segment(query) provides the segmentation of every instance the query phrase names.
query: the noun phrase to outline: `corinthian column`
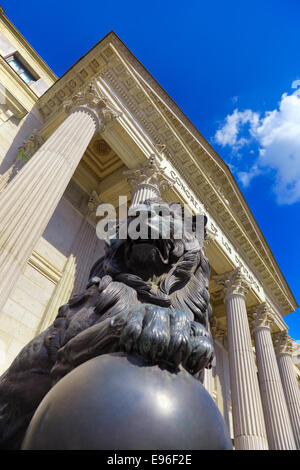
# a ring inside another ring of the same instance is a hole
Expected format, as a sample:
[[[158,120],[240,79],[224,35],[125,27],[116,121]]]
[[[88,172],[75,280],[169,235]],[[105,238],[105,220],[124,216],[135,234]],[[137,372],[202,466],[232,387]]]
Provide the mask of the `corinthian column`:
[[[297,449],[300,450],[300,393],[292,358],[292,340],[288,335],[287,330],[274,336],[274,342],[278,365],[289,414]]]
[[[15,283],[23,269],[33,249],[44,230],[56,207],[87,147],[94,134],[98,131],[102,132],[107,121],[115,117],[114,111],[107,104],[106,100],[99,95],[94,86],[90,85],[89,87],[75,95],[65,103],[65,109],[69,115],[52,135],[38,150],[0,195],[0,311],[5,303]]]
[[[92,191],[88,204],[88,208],[77,235],[71,249],[71,253],[75,256],[76,262],[76,270],[73,294],[79,293],[84,290],[88,281],[89,273],[95,260],[95,252],[98,241],[95,224],[96,224],[96,212],[97,208],[101,202],[96,191]]]
[[[226,307],[227,325],[227,331],[229,355],[230,376],[234,434],[234,440],[235,448],[239,450],[251,450],[268,449],[267,439],[262,406],[250,333],[247,315],[245,299],[245,295],[250,286],[242,275],[239,267],[233,271],[220,276],[213,277],[217,283],[221,285],[224,291],[224,299]]]
[[[292,450],[296,449],[293,433],[279,372],[272,340],[271,335],[270,325],[272,318],[272,313],[268,305],[264,302],[255,308],[252,312],[252,322],[256,353],[260,389],[261,393],[269,446],[270,450]]]
[[[153,154],[145,164],[141,164],[138,168],[124,172],[124,174],[127,178],[128,183],[133,186],[132,196],[131,209],[142,203],[148,199],[161,199],[161,195],[160,191],[170,189],[176,181],[166,175],[165,170],[161,165],[156,155]]]

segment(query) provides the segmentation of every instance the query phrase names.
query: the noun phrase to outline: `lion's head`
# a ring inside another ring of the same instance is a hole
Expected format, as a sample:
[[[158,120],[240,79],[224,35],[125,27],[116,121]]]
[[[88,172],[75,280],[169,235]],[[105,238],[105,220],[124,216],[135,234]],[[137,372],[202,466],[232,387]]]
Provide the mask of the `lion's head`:
[[[209,304],[208,283],[210,270],[208,262],[204,254],[203,245],[206,217],[203,217],[202,234],[196,228],[196,217],[191,217],[185,224],[183,208],[177,203],[163,204],[159,201],[147,201],[135,209],[135,215],[129,210],[127,222],[127,238],[119,236],[124,228],[119,220],[115,236],[107,240],[105,256],[96,262],[91,271],[90,278],[108,275],[113,279],[135,288],[140,301],[183,310],[193,319],[207,326],[207,322],[211,309]]]

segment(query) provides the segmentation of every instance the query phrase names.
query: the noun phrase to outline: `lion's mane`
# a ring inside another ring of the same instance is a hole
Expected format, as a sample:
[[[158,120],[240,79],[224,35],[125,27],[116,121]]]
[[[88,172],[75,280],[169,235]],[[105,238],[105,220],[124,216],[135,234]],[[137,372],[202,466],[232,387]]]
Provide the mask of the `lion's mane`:
[[[111,276],[112,280],[122,283],[136,290],[137,296],[141,304],[146,302],[164,307],[169,307],[186,312],[189,317],[207,327],[211,312],[210,299],[208,289],[208,285],[210,273],[210,266],[203,249],[186,251],[175,263],[168,266],[168,271],[158,281],[156,286],[131,273],[122,272],[120,265],[116,260],[116,252],[119,247],[113,246],[107,249],[107,253],[95,263],[91,270],[89,286],[95,278],[102,278],[107,275]],[[120,299],[116,296],[115,300],[116,304]],[[178,239],[178,243],[182,242]]]

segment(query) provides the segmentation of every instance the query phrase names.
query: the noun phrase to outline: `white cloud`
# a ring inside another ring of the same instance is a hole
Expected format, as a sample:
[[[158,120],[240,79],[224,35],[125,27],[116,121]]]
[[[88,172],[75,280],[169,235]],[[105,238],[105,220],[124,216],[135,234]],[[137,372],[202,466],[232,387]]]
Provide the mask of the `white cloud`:
[[[300,86],[300,81],[298,78],[296,81],[295,79],[292,83],[291,88],[298,88],[296,87]]]
[[[235,109],[233,113],[227,116],[223,125],[215,134],[215,141],[222,146],[230,145],[234,151],[250,142],[256,142],[258,149],[258,156],[256,161],[252,162],[248,170],[241,169],[237,173],[238,177],[244,186],[248,186],[254,177],[270,169],[274,170],[275,177],[274,182],[274,190],[279,204],[290,204],[300,201],[300,90],[296,90],[292,94],[284,93],[281,98],[278,108],[267,112],[261,117],[251,110],[241,111]],[[250,124],[245,137],[245,123]],[[294,88],[298,87],[298,80],[293,82]],[[240,136],[243,131],[244,136]]]
[[[237,175],[239,179],[242,183],[244,187],[248,187],[255,176],[257,176],[262,173],[262,170],[255,164],[250,170],[246,171],[239,171],[238,170]]]
[[[238,138],[238,135],[245,124],[249,123],[251,127],[255,127],[259,120],[259,114],[255,113],[251,110],[239,111],[236,108],[233,113],[225,118],[225,122],[223,126],[216,132],[215,136],[215,140],[218,144],[222,146],[229,145],[237,150],[245,145],[249,141],[243,137]]]
[[[259,166],[273,168],[276,172],[275,191],[279,203],[291,204],[300,200],[300,92],[295,92],[291,95],[283,94],[279,106],[279,110],[275,110],[267,114],[256,130],[256,137],[261,147],[258,162]]]

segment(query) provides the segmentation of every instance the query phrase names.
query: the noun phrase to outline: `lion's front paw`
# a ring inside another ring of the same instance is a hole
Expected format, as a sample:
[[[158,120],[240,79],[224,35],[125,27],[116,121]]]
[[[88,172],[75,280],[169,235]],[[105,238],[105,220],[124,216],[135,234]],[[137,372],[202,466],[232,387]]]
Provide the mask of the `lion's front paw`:
[[[170,338],[170,319],[167,309],[149,304],[145,304],[134,307],[127,316],[127,321],[120,338],[120,345],[128,353],[135,353],[152,363],[157,363],[162,358],[166,357]]]
[[[191,322],[188,318],[185,312],[157,306],[150,304],[142,304],[134,307],[126,312],[126,323],[122,331],[120,338],[120,343],[121,349],[125,350],[128,354],[136,354],[153,364],[167,363],[172,366],[177,367],[188,359],[192,353],[194,348],[193,338],[191,336]]]
[[[190,334],[191,328],[191,323],[185,312],[179,310],[171,311],[170,318],[170,340],[169,344],[167,357],[169,362],[177,366],[184,362],[190,355],[192,351],[191,338]]]
[[[137,347],[138,339],[140,336],[142,331],[144,315],[144,309],[141,309],[140,306],[134,307],[130,310],[126,310],[125,314],[126,316],[126,322],[121,332],[120,339],[120,346],[122,350],[126,351],[127,354],[137,351]]]
[[[174,367],[178,367],[181,363],[189,371],[194,374],[205,367],[209,367],[214,355],[212,341],[208,332],[204,326],[189,319],[186,313],[182,311],[165,308],[150,304],[140,304],[122,313],[125,323],[120,336],[120,348],[128,354],[136,354],[152,364],[161,364],[166,363]]]
[[[213,365],[214,357],[214,352],[213,341],[209,333],[206,328],[202,325],[196,322],[192,322],[191,327],[191,335],[190,339],[191,351],[189,356],[184,364],[185,368],[194,374],[205,368],[209,368]]]

